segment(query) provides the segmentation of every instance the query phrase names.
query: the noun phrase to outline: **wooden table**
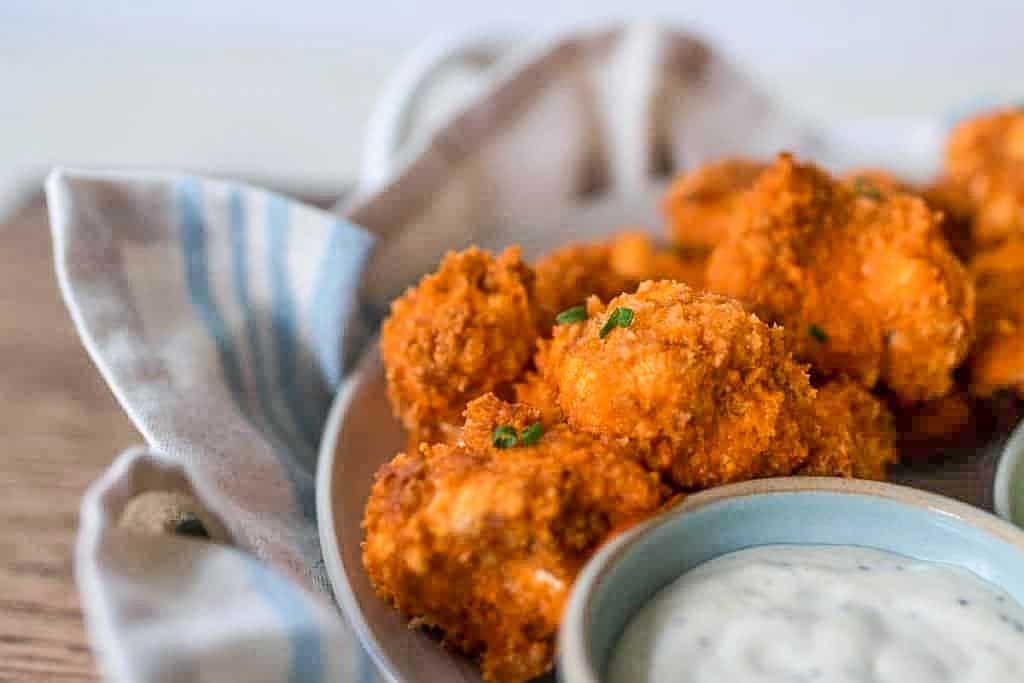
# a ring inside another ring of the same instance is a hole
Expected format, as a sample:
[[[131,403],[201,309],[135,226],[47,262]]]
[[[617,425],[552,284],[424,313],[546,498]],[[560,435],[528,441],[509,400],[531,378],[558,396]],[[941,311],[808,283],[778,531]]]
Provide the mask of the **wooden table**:
[[[54,280],[49,227],[44,204],[40,196],[0,226],[0,365],[0,433],[3,452],[0,465],[0,681],[80,681],[97,679],[94,662],[86,641],[72,571],[72,554],[80,498],[84,490],[120,450],[140,440],[81,347]]]

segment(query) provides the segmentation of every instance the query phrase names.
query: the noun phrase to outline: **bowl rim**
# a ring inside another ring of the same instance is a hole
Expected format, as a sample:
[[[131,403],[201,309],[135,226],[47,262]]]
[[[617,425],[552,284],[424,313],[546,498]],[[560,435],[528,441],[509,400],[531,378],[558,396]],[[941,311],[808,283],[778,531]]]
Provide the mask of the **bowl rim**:
[[[823,477],[776,477],[749,481],[717,487],[697,493],[623,533],[600,549],[586,564],[575,581],[563,614],[558,636],[558,660],[559,680],[571,683],[601,683],[593,667],[585,635],[589,630],[589,605],[596,585],[603,580],[615,565],[652,531],[704,507],[724,500],[784,493],[827,493],[889,500],[924,509],[931,513],[950,517],[1017,548],[1024,554],[1024,530],[984,510],[942,495],[900,485],[877,481]],[[1017,435],[1024,441],[1024,430]]]
[[[1013,517],[1013,498],[1011,494],[1012,486],[1017,479],[1024,477],[1024,420],[1015,427],[1010,437],[1003,446],[1000,453],[993,482],[993,507],[997,515],[1011,523],[1018,524]]]

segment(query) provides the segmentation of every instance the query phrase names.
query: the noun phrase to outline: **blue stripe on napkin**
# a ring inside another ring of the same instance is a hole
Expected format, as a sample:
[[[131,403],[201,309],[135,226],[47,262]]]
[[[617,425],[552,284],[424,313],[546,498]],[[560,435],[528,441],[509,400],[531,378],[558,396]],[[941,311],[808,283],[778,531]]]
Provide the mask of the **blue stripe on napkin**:
[[[313,322],[314,343],[320,370],[324,380],[331,391],[337,390],[341,381],[340,342],[342,321],[341,316],[342,312],[341,307],[331,304],[340,300],[342,293],[339,286],[343,280],[343,272],[340,264],[342,251],[343,233],[343,225],[335,224],[330,227],[327,247],[318,268],[315,291],[311,301],[309,314]]]
[[[259,331],[259,321],[251,304],[249,281],[248,237],[247,232],[248,222],[241,193],[238,188],[233,187],[228,190],[232,257],[233,280],[236,302],[243,314],[246,334],[253,370],[255,389],[259,410],[277,441],[283,444],[290,444],[295,441],[294,437],[280,421],[275,413],[268,386],[267,369]]]
[[[223,315],[212,294],[210,283],[206,219],[203,206],[203,187],[200,180],[187,176],[177,184],[175,194],[181,228],[181,242],[186,270],[186,283],[190,300],[216,346],[223,374],[237,406],[246,419],[269,438],[293,486],[297,503],[304,518],[311,522],[315,521],[315,488],[312,469],[315,463],[315,447],[302,438],[296,438],[276,420],[271,405],[271,392],[276,389],[265,380],[268,373],[260,347],[258,331],[251,326],[247,331],[254,346],[254,374],[257,378],[257,397],[266,419],[259,419],[248,409],[239,358]],[[233,274],[237,297],[242,304],[248,304],[248,261],[243,255],[245,243],[237,240],[246,223],[240,200],[238,206],[229,206],[232,222],[239,219],[238,231],[232,226],[232,268],[240,267],[242,272]],[[242,307],[247,323],[258,326],[252,307]],[[239,290],[239,279],[245,280]]]
[[[250,580],[277,613],[282,622],[282,631],[287,634],[290,652],[289,672],[287,680],[291,683],[320,683],[323,679],[324,673],[323,648],[318,624],[306,605],[307,598],[289,582],[276,575],[255,558],[245,555],[245,563]]]
[[[298,384],[297,363],[295,306],[285,262],[287,252],[290,223],[289,218],[289,202],[280,196],[269,195],[267,210],[267,228],[268,232],[267,255],[271,283],[272,315],[277,363],[278,381],[291,416],[306,444],[313,449],[318,445],[321,426],[307,414]]]
[[[246,389],[240,357],[224,311],[215,299],[211,282],[208,225],[204,207],[204,185],[198,178],[188,177],[177,183],[175,194],[181,232],[181,242],[189,300],[215,346],[224,379],[240,412],[270,438],[295,488],[296,498],[307,520],[315,519],[312,479],[307,468],[315,462],[315,449],[325,415],[302,399],[295,300],[286,263],[290,228],[290,203],[282,197],[268,194],[266,259],[271,291],[274,354],[269,354],[261,342],[259,317],[252,306],[248,232],[251,224],[245,210],[244,190],[231,186],[227,192],[233,301],[220,303],[237,306],[245,323],[243,343],[247,343],[255,386]],[[344,369],[340,359],[343,327],[348,310],[346,290],[356,285],[362,269],[358,266],[373,238],[334,218],[319,265],[308,311],[320,378],[332,392],[338,387]],[[288,639],[290,654],[288,681],[296,683],[320,683],[325,675],[325,654],[319,626],[300,591],[253,558],[246,557],[247,572],[255,588],[281,618],[282,632]],[[377,681],[376,668],[363,648],[354,642],[352,668],[356,682]],[[283,421],[273,408],[274,391],[284,398],[290,419]]]
[[[225,381],[243,415],[247,414],[245,406],[241,368],[238,357],[234,350],[225,321],[211,293],[208,270],[208,259],[205,218],[202,208],[202,185],[196,178],[186,177],[178,184],[176,198],[181,228],[181,242],[186,273],[186,282],[191,303],[199,315],[216,347]]]
[[[315,293],[311,298],[309,315],[312,322],[315,350],[323,378],[332,394],[339,388],[344,373],[346,358],[352,354],[348,346],[363,341],[359,333],[367,327],[365,322],[352,315],[366,256],[374,240],[368,233],[340,219],[330,219],[328,242],[318,268]]]

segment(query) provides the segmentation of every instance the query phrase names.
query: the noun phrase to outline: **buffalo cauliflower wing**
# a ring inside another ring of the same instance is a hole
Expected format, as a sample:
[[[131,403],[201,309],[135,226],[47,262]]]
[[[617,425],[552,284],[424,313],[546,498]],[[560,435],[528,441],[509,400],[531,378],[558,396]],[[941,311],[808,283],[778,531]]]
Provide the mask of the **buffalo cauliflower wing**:
[[[696,291],[679,282],[644,282],[634,294],[619,295],[605,306],[592,299],[587,320],[555,328],[555,341],[571,335],[551,373],[556,384],[557,400],[569,423],[580,430],[629,443],[639,449],[646,465],[682,489],[691,490],[750,478],[791,474],[807,459],[809,434],[815,429],[809,416],[813,394],[806,367],[792,360],[781,329],[768,326],[731,299]]]
[[[555,323],[558,313],[575,306],[581,305],[592,295],[607,300],[619,294],[632,291],[643,281],[651,279],[671,279],[683,281],[695,286],[700,286],[706,261],[706,253],[678,253],[658,248],[648,236],[640,232],[624,232],[604,242],[570,244],[552,251],[539,259],[536,264],[536,305],[541,332],[546,333]]]
[[[765,168],[765,164],[742,158],[729,158],[704,165],[681,176],[673,182],[662,201],[662,210],[667,220],[669,236],[676,244],[686,248],[711,248],[723,241],[736,221],[742,194],[752,186],[759,175]]]
[[[857,383],[842,377],[828,381],[819,388],[813,404],[814,419],[819,428],[819,433],[812,446],[808,459],[798,473],[809,476],[838,476],[864,479],[883,480],[887,479],[887,468],[898,460],[892,416],[885,404]]]
[[[784,153],[745,196],[742,221],[712,254],[705,279],[709,290],[738,298],[764,319],[785,326],[796,355],[825,374],[844,374],[870,388],[880,380],[905,401],[922,400],[944,395],[952,387],[952,372],[966,356],[974,326],[974,288],[963,265],[951,251],[939,228],[940,215],[918,197],[900,193],[863,193],[833,179],[812,164],[799,164]]]
[[[365,511],[363,561],[377,592],[417,624],[440,628],[447,646],[480,659],[485,681],[524,682],[551,669],[558,623],[575,575],[594,550],[614,531],[655,512],[668,496],[656,476],[646,472],[618,445],[558,424],[538,431],[540,413],[529,407],[504,403],[491,394],[469,403],[461,443],[421,446],[418,452],[400,454],[379,470]]]
[[[944,172],[949,181],[959,187],[972,216],[972,238],[977,246],[985,248],[1010,239],[1024,237],[1024,111],[1016,109],[990,113],[966,120],[957,126],[951,134],[947,143]]]
[[[537,336],[533,304],[533,271],[521,260],[518,248],[509,248],[496,257],[481,249],[473,248],[446,255],[437,272],[428,275],[391,305],[391,313],[382,326],[381,351],[391,404],[408,431],[430,442],[429,436],[450,431],[469,401],[491,390],[509,396],[513,385],[531,360]]]

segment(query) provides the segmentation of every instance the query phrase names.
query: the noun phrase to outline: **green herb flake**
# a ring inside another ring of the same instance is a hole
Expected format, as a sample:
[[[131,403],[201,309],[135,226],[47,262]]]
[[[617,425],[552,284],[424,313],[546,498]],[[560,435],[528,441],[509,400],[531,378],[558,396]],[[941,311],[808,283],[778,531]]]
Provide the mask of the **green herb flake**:
[[[556,324],[564,324],[585,321],[588,317],[585,305],[578,305],[562,311],[556,317]]]
[[[828,341],[828,336],[822,328],[816,324],[811,324],[808,328],[808,334],[819,343],[824,343]]]
[[[492,443],[496,448],[505,449],[515,446],[517,442],[516,430],[511,425],[501,425],[495,428],[492,437]]]
[[[520,442],[525,446],[530,446],[536,444],[543,434],[543,428],[541,422],[535,422],[522,430],[520,437]]]
[[[882,194],[878,188],[867,179],[863,177],[857,177],[854,183],[854,191],[858,194],[873,200],[878,200],[882,199]]]
[[[634,313],[631,309],[623,307],[616,307],[608,317],[604,324],[599,331],[599,336],[602,340],[616,327],[626,328],[630,326],[634,318]]]

